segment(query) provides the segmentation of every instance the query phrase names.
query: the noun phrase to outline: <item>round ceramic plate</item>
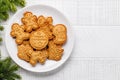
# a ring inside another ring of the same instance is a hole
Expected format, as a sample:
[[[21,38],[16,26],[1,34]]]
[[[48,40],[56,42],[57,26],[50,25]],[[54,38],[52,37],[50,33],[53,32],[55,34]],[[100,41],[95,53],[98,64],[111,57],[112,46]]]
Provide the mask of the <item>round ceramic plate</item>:
[[[29,71],[36,72],[45,72],[53,70],[59,67],[60,66],[69,58],[73,48],[74,40],[72,32],[71,26],[69,22],[63,14],[56,9],[49,6],[43,5],[34,5],[32,6],[26,7],[17,12],[16,13],[11,19],[9,22],[9,24],[6,31],[5,39],[6,47],[8,51],[10,56],[16,64],[17,64],[21,67]],[[61,60],[59,61],[47,60],[45,64],[43,65],[39,64],[39,63],[34,67],[33,67],[28,63],[22,60],[17,57],[17,46],[15,42],[15,38],[14,40],[10,35],[11,30],[11,26],[13,23],[17,23],[21,24],[21,18],[23,17],[23,13],[27,12],[25,11],[29,11],[38,16],[41,15],[48,16],[52,16],[54,24],[62,24],[66,25],[67,29],[67,36],[68,38],[66,44],[62,47],[64,48],[64,52]]]

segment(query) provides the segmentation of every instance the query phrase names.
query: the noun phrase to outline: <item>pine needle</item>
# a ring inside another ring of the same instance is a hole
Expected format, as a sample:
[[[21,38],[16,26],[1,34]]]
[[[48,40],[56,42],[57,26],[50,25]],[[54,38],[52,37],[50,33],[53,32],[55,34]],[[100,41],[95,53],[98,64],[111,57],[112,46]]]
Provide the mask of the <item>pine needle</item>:
[[[0,31],[3,31],[4,29],[4,27],[2,26],[0,26]]]
[[[19,68],[19,66],[15,64],[13,64],[11,58],[9,57],[6,58],[1,60],[0,58],[0,80],[10,80],[21,79],[21,76],[16,73],[16,72]]]
[[[0,36],[0,42],[2,42],[2,38]]]

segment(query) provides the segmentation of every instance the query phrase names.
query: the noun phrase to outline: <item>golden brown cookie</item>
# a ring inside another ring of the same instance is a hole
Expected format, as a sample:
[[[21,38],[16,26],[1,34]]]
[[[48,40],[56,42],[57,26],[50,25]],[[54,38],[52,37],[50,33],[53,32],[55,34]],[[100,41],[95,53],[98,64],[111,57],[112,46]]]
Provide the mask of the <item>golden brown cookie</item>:
[[[40,27],[44,26],[44,25],[46,21],[45,17],[41,15],[40,17],[39,15],[37,22],[39,26]]]
[[[67,30],[65,26],[61,24],[57,24],[53,29],[53,34],[55,37],[54,41],[56,45],[57,44],[61,44],[60,45],[65,43],[67,39]]]
[[[39,63],[44,64],[48,56],[48,51],[45,49],[44,49],[40,51],[39,60],[38,58]]]
[[[53,35],[50,29],[49,25],[45,25],[44,27],[41,27],[37,30],[42,31],[44,31],[47,35],[49,39],[52,39],[53,37]]]
[[[33,30],[31,29],[35,30],[39,28],[38,24],[37,23],[37,19],[36,15],[34,15],[30,12],[25,12],[23,18],[21,19],[22,23],[26,26],[25,27],[26,32],[31,32]]]
[[[44,31],[33,31],[35,32],[31,33],[30,38],[30,43],[33,48],[37,50],[40,50],[46,47],[48,43],[48,38],[47,33],[46,35]]]
[[[22,44],[23,41],[29,39],[30,35],[29,33],[25,32],[24,31],[23,27],[21,27],[18,23],[14,23],[12,26],[12,30],[10,34],[11,36],[16,38],[16,43],[18,44]]]
[[[53,21],[52,17],[48,17],[46,18],[43,16],[39,16],[38,19],[37,23],[38,23],[40,28],[39,29],[39,30],[43,30],[48,36],[49,39],[52,39],[53,38],[52,31],[53,26],[52,25]]]
[[[33,50],[33,49],[30,45],[28,41],[24,41],[23,44],[19,45],[18,46],[18,54],[17,54],[19,58],[28,62],[29,62],[31,54],[32,54]]]
[[[47,17],[46,22],[48,22],[48,24],[53,24],[53,20],[52,17]]]
[[[39,51],[33,51],[30,58],[30,64],[33,66],[35,66],[38,61],[39,57],[39,53],[40,55]]]
[[[64,48],[63,50],[61,46],[57,46],[53,41],[50,41],[48,45],[49,49],[48,47],[48,55],[49,53],[48,59],[53,60],[59,61],[61,58],[63,54]]]
[[[33,66],[35,66],[37,62],[42,63],[40,64],[44,64],[48,56],[48,54],[47,50],[43,50],[39,51],[34,51],[31,55],[30,60],[30,64]]]
[[[48,17],[46,18],[42,15],[38,17],[38,21],[37,22],[39,26],[39,27],[43,27],[47,24],[53,24],[53,20],[52,17]]]

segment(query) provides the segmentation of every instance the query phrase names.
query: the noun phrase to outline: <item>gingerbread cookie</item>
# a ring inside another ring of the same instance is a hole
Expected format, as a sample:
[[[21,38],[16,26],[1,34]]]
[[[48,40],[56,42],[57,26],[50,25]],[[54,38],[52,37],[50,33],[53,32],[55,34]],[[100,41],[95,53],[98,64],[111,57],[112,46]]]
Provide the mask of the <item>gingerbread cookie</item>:
[[[38,51],[33,51],[30,58],[30,64],[33,66],[35,66],[38,61],[40,52]]]
[[[12,30],[10,34],[11,36],[16,38],[16,43],[18,44],[22,44],[23,41],[29,39],[30,35],[29,33],[25,32],[24,31],[23,27],[21,27],[18,23],[14,23],[12,26]]]
[[[52,31],[53,27],[52,25],[53,21],[52,17],[48,17],[46,18],[43,16],[39,16],[38,19],[38,23],[40,27],[39,30],[43,30],[47,35],[49,39],[52,39],[53,37]]]
[[[53,34],[55,37],[54,41],[56,45],[57,44],[61,44],[60,45],[65,43],[67,39],[67,31],[65,26],[61,24],[57,24],[53,29]]]
[[[24,15],[22,19],[21,18],[22,23],[26,26],[25,27],[26,32],[31,32],[33,28],[33,30],[35,30],[39,28],[39,27],[37,23],[37,17],[30,12],[26,12],[25,14],[24,12]]]
[[[42,49],[44,50],[41,50],[39,57],[39,63],[44,64],[48,56],[48,51],[46,49]]]
[[[46,22],[46,21],[45,17],[41,15],[40,17],[39,15],[37,22],[39,26],[40,27],[44,26]]]
[[[41,49],[45,48],[48,43],[48,37],[45,33],[44,31],[36,31],[32,33],[31,34],[30,39],[30,43],[33,48],[37,50],[41,50]]]
[[[49,24],[53,24],[53,21],[52,17],[47,17],[46,22]]]
[[[30,45],[28,41],[24,41],[23,44],[19,45],[18,46],[18,54],[17,54],[19,58],[28,62],[29,62],[31,54],[32,54],[33,50],[33,49]]]
[[[44,27],[40,27],[39,29],[40,31],[44,31],[50,40],[51,39],[53,38],[53,35],[50,29],[49,25],[45,25]]]
[[[33,66],[35,66],[37,62],[42,63],[40,64],[44,64],[48,56],[48,54],[47,50],[42,50],[40,51],[33,51],[33,53],[31,55],[30,60],[30,64]]]
[[[38,21],[37,22],[39,26],[39,27],[43,27],[47,24],[53,24],[53,20],[52,17],[48,17],[46,18],[42,15],[38,17]]]
[[[49,49],[48,47],[48,55],[49,53],[48,59],[53,60],[59,61],[61,58],[64,50],[63,50],[61,46],[56,45],[53,41],[50,41],[48,45]]]

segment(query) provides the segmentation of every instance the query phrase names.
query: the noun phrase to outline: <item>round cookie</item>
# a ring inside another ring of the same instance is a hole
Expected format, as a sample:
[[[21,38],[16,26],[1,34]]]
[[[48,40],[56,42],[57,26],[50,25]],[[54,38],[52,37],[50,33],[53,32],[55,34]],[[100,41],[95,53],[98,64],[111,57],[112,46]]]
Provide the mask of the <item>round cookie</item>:
[[[31,32],[30,39],[30,43],[33,48],[37,50],[41,50],[41,49],[45,48],[48,43],[48,38],[47,33],[46,35],[44,31],[36,31],[32,33]]]

